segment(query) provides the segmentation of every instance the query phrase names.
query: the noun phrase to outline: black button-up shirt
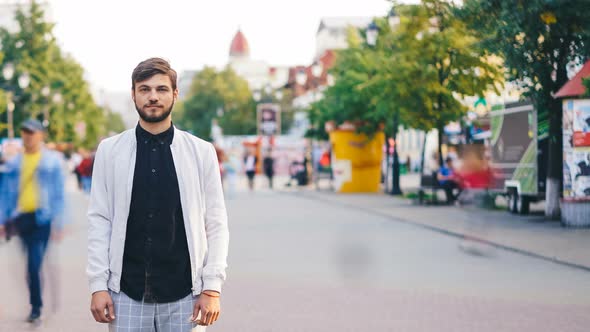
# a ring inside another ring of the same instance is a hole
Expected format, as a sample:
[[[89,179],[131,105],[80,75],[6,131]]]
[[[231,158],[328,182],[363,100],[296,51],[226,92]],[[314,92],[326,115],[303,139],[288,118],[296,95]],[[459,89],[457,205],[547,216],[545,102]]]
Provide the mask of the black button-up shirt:
[[[175,132],[172,126],[166,131],[157,135],[153,135],[146,131],[138,124],[136,128],[137,152],[130,209],[127,226],[121,282],[121,290],[131,298],[140,301],[163,303],[176,301],[188,295],[191,291],[191,272],[190,259],[184,224],[177,177],[170,147]]]

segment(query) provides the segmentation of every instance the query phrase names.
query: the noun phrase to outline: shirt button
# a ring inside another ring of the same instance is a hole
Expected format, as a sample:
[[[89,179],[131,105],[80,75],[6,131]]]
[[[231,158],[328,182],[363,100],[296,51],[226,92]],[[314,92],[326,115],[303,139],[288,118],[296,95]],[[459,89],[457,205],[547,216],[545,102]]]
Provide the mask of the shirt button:
[[[148,142],[148,140],[146,140],[145,139],[144,144],[147,144]]]
[[[153,213],[149,213],[148,216],[148,218],[153,218]]]
[[[153,148],[152,151],[155,152],[158,150],[155,148]]]
[[[155,173],[156,171],[156,169],[152,169],[152,173]]]
[[[160,145],[163,145],[165,143],[162,141],[160,141]]]

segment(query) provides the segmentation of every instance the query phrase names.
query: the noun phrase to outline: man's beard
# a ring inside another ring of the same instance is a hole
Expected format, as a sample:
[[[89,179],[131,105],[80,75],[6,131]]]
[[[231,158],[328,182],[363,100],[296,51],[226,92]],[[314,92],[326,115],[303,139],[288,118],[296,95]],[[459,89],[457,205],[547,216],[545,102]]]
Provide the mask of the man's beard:
[[[139,107],[135,102],[135,107],[141,119],[149,123],[157,123],[162,121],[166,119],[171,113],[174,106],[174,102],[173,101],[170,107],[167,111],[166,111],[159,115],[151,116],[146,112],[143,111],[141,107]]]

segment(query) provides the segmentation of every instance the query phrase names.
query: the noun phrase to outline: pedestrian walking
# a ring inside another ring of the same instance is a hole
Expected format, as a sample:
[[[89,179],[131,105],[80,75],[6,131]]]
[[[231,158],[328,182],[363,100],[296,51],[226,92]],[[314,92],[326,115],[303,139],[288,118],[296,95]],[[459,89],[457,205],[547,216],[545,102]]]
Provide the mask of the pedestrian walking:
[[[83,190],[83,188],[81,176],[80,172],[78,171],[78,167],[82,161],[83,159],[84,149],[81,148],[77,150],[79,151],[74,151],[71,156],[69,160],[70,165],[72,173],[75,173],[77,182],[79,190]]]
[[[101,142],[96,152],[88,215],[88,261],[87,272],[92,293],[91,310],[96,322],[109,323],[109,331],[189,331],[197,325],[212,325],[219,318],[221,290],[226,274],[229,234],[219,166],[213,145],[174,127],[171,121],[171,112],[178,97],[177,74],[164,59],[150,58],[138,64],[132,74],[132,97],[140,118],[136,127]]]
[[[493,198],[488,191],[493,180],[493,171],[485,157],[484,147],[473,145],[468,145],[463,148],[462,159],[462,165],[456,171],[452,178],[459,184],[461,190],[457,199],[458,205],[472,216],[467,223],[463,232],[465,234],[463,239],[459,244],[459,248],[471,254],[480,255],[489,255],[493,253],[493,248],[487,243],[486,239],[489,232],[489,228],[484,219],[479,216],[480,213],[479,208],[492,204]]]
[[[82,154],[83,158],[80,163],[76,169],[78,175],[79,173],[82,189],[85,193],[90,194],[92,180],[92,176],[94,160],[94,156],[92,152],[84,150]]]
[[[229,199],[233,199],[235,195],[237,184],[237,180],[238,174],[240,167],[240,160],[239,156],[238,156],[233,153],[229,153],[231,154],[227,155],[223,163],[225,174],[226,179],[225,183],[226,189],[226,197]]]
[[[258,162],[258,159],[255,154],[254,150],[255,149],[251,147],[247,148],[247,154],[244,158],[244,164],[246,175],[248,179],[248,186],[250,191],[254,191],[254,180],[256,172],[256,166]]]
[[[263,169],[266,176],[268,180],[270,189],[273,189],[273,179],[275,171],[274,170],[274,159],[272,155],[272,151],[270,148],[263,159]]]
[[[8,237],[18,234],[23,244],[27,259],[27,281],[31,311],[26,320],[31,323],[39,322],[43,305],[40,273],[52,229],[56,233],[60,232],[63,220],[60,216],[63,212],[64,202],[64,180],[62,166],[62,159],[58,152],[46,149],[43,144],[45,133],[45,129],[41,122],[30,118],[21,125],[21,135],[24,148],[24,152],[5,162],[3,178],[0,187],[0,235]]]

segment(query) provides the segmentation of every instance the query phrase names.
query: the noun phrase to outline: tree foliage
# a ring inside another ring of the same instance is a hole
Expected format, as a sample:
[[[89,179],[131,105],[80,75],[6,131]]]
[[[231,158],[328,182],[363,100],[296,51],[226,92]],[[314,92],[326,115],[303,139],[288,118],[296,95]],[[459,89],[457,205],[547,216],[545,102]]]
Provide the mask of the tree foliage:
[[[590,97],[590,77],[585,77],[587,78],[582,78],[582,82],[585,88],[585,93],[583,94],[587,97]]]
[[[567,81],[567,63],[582,64],[590,55],[590,21],[588,17],[589,0],[516,0],[512,1],[492,0],[466,0],[464,6],[460,12],[462,16],[479,35],[485,48],[503,57],[511,80],[517,81],[525,90],[525,96],[530,98],[534,103],[538,112],[539,138],[548,140],[549,147],[548,166],[548,178],[561,182],[562,164],[562,136],[561,132],[562,110],[561,102],[552,97]],[[557,191],[551,195],[558,195]]]
[[[105,132],[105,125],[106,119],[103,111],[93,100],[88,83],[84,79],[84,70],[72,57],[63,53],[57,44],[52,32],[54,24],[46,21],[42,8],[35,0],[15,12],[15,19],[19,28],[16,32],[11,32],[4,28],[0,28],[0,36],[3,56],[0,62],[2,66],[11,63],[15,65],[15,76],[8,82],[2,81],[3,85],[8,85],[14,90],[15,100],[14,123],[17,129],[20,122],[30,117],[45,119],[45,114],[49,115],[48,122],[49,140],[64,142],[70,142],[91,148]],[[30,85],[22,90],[18,85],[18,79],[19,75],[26,72],[30,75]],[[78,135],[75,130],[75,126],[84,123],[86,130],[83,135]],[[42,93],[44,87],[49,87],[50,94],[46,96]],[[56,94],[62,98],[55,98]]]
[[[240,77],[229,67],[219,71],[211,67],[206,67],[194,76],[187,98],[179,104],[174,120],[185,129],[204,139],[210,139],[211,124],[213,119],[217,119],[219,124],[224,129],[224,134],[235,135],[256,134],[256,108],[247,81]]]
[[[461,104],[461,97],[479,95],[489,90],[497,89],[497,83],[502,82],[502,72],[499,64],[486,57],[485,51],[479,47],[478,40],[462,20],[458,19],[453,4],[439,0],[425,0],[419,5],[397,5],[393,8],[400,16],[400,23],[390,28],[387,19],[375,19],[380,32],[376,44],[373,48],[357,37],[358,33],[351,34],[348,49],[338,52],[336,64],[332,71],[336,80],[335,85],[327,89],[324,99],[313,105],[310,111],[310,117],[317,129],[324,122],[332,120],[339,124],[349,120],[359,124],[359,131],[372,134],[384,124],[388,124],[388,131],[396,131],[391,120],[397,116],[400,125],[425,130],[438,129],[440,133],[448,122],[459,120],[467,109]],[[361,36],[366,32],[360,31]]]

